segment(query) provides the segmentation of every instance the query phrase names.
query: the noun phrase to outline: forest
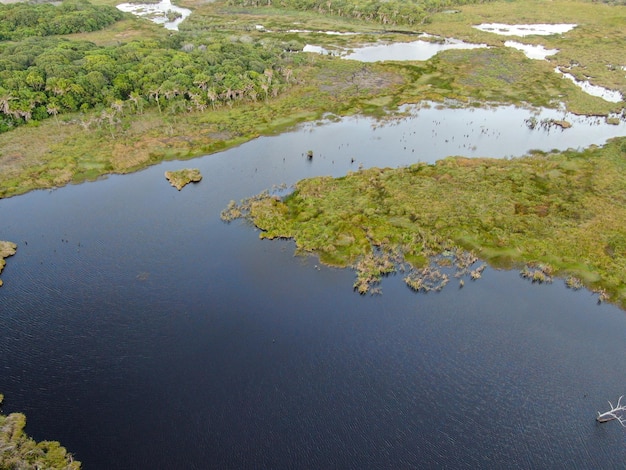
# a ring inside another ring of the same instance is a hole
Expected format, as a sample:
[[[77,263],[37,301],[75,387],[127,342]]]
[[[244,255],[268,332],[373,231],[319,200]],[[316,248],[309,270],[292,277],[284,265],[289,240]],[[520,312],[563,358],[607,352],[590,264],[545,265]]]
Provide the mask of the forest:
[[[87,0],[67,0],[56,6],[50,3],[35,4],[27,3],[19,3],[0,5],[0,40],[18,40],[33,36],[37,37],[95,31],[103,28],[121,19],[123,15],[119,10],[113,7],[104,5],[98,6],[90,4]]]
[[[57,6],[50,3],[36,4],[24,3],[0,5],[0,132],[5,132],[31,121],[39,121],[65,113],[95,109],[104,112],[91,123],[113,123],[120,112],[141,113],[145,106],[156,106],[160,112],[178,113],[193,110],[201,111],[234,101],[255,101],[277,96],[288,83],[292,73],[283,60],[288,53],[301,46],[289,41],[237,42],[225,36],[184,28],[180,34],[156,41],[137,40],[114,46],[97,46],[91,42],[61,38],[57,36],[102,29],[125,17],[117,8],[105,5],[92,5],[86,0],[65,0]],[[393,1],[387,2],[316,1],[282,0],[279,7],[307,10],[392,25],[401,24],[412,25],[426,20],[431,12],[466,3],[477,3],[470,0]],[[248,0],[229,0],[229,4],[247,7],[262,4]]]
[[[12,18],[17,27],[13,37],[30,36],[0,43],[0,132],[5,132],[31,121],[40,121],[69,112],[95,110],[104,112],[90,122],[115,122],[118,113],[141,113],[145,106],[157,107],[160,112],[177,113],[211,108],[234,101],[254,101],[275,97],[289,81],[290,71],[283,58],[287,44],[233,41],[221,36],[177,35],[155,40],[137,40],[114,46],[98,46],[91,42],[58,37],[35,37],[37,31],[51,31],[46,21],[36,19],[49,8],[71,13],[52,16],[56,28],[63,32],[70,32],[80,24],[74,21],[77,12],[86,24],[102,27],[123,14],[107,15],[108,7],[77,8],[90,5],[69,0],[56,7],[49,4],[35,6],[33,11],[45,10],[32,15],[33,21],[28,21],[22,10],[3,5],[0,9],[5,18]]]

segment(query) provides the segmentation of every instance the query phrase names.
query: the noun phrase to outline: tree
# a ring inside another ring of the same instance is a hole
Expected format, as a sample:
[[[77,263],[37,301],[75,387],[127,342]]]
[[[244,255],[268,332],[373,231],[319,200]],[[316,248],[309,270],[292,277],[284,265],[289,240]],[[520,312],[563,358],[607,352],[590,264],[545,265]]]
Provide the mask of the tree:
[[[10,101],[13,101],[15,98],[7,91],[2,88],[0,88],[0,112],[4,114],[10,114]]]
[[[54,116],[55,121],[58,127],[58,120],[57,115],[59,112],[59,104],[54,101],[50,101],[47,106],[46,110],[48,114]]]

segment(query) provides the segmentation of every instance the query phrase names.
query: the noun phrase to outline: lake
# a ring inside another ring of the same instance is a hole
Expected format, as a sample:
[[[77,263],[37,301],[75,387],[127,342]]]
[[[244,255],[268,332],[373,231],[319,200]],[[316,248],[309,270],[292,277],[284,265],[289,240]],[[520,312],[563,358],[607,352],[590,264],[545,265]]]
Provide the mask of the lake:
[[[4,412],[26,412],[29,432],[36,439],[58,439],[89,469],[184,468],[547,468],[609,468],[621,466],[626,458],[625,430],[618,423],[596,424],[595,416],[626,391],[622,370],[626,349],[626,315],[613,305],[598,305],[591,292],[567,290],[560,279],[549,285],[532,285],[515,272],[486,269],[481,280],[433,294],[414,294],[397,275],[384,279],[382,296],[360,296],[352,291],[353,272],[320,266],[315,258],[294,257],[291,241],[259,241],[257,231],[244,222],[222,223],[218,215],[231,199],[238,200],[275,185],[317,175],[339,176],[362,167],[406,165],[452,155],[516,157],[531,149],[578,148],[626,134],[626,126],[550,111],[538,114],[512,107],[481,109],[448,109],[433,106],[407,110],[407,115],[385,124],[361,116],[304,125],[292,132],[258,139],[231,150],[185,162],[166,162],[133,174],[0,200],[1,238],[19,243],[18,253],[7,261],[0,296],[2,318],[0,391],[5,394]],[[164,178],[164,170],[199,167],[204,179],[177,192]],[[570,120],[571,129],[530,130],[523,121],[531,117]],[[312,162],[304,155],[314,150]]]

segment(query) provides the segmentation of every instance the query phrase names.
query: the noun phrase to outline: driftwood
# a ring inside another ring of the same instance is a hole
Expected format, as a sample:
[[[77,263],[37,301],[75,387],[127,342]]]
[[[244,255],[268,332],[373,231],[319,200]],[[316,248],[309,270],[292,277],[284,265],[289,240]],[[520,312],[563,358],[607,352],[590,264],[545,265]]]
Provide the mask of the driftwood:
[[[624,396],[620,396],[615,407],[610,401],[608,402],[611,407],[610,410],[603,413],[598,412],[598,416],[596,418],[597,422],[603,423],[615,420],[619,421],[622,426],[626,428],[626,418],[623,414],[626,410],[626,405],[621,405],[621,400]]]

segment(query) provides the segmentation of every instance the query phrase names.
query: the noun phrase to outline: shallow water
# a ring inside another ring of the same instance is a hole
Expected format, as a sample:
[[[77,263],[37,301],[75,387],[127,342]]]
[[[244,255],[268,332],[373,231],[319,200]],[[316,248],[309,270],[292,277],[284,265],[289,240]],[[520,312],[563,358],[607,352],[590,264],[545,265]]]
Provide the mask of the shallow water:
[[[565,78],[569,79],[586,93],[603,99],[610,102],[617,103],[624,100],[622,94],[618,91],[609,89],[583,81],[578,80],[571,74],[564,72],[557,66],[554,71],[560,74]],[[556,55],[559,51],[558,49],[546,49],[540,45],[532,45],[524,44],[513,41],[506,41],[504,46],[514,48],[523,51],[528,58],[538,60],[544,60],[549,56]]]
[[[166,29],[173,30],[178,30],[179,24],[187,18],[191,14],[191,10],[173,5],[170,0],[162,0],[157,3],[124,3],[117,5],[117,8],[125,12],[129,12],[138,16],[146,17],[155,23],[163,25]],[[180,14],[180,17],[172,21],[167,18],[167,14],[171,11]]]
[[[308,44],[304,46],[303,52],[307,52],[337,56],[346,59],[364,62],[397,61],[424,61],[433,57],[439,52],[450,49],[472,49],[488,47],[483,44],[473,44],[453,39],[446,39],[441,42],[429,42],[420,40],[407,43],[400,43],[378,44],[363,46],[350,51],[343,49],[327,49],[320,46]],[[532,34],[554,34],[558,32],[566,32],[568,27],[572,28],[577,25],[508,25],[491,24],[477,26],[477,28],[499,34],[525,36]],[[585,92],[610,102],[617,103],[624,99],[621,93],[615,90],[610,90],[600,86],[577,80],[573,75],[562,71],[557,67],[555,71],[570,80]],[[542,60],[559,52],[558,49],[546,49],[540,45],[528,45],[513,41],[506,41],[505,46],[521,50],[528,58]]]
[[[618,103],[624,100],[624,98],[620,92],[615,90],[610,90],[600,86],[591,84],[587,81],[582,81],[578,80],[571,74],[564,72],[557,67],[554,71],[560,74],[565,78],[571,81],[586,93],[603,99],[606,101],[614,103]]]
[[[558,53],[560,51],[557,49],[547,49],[540,45],[532,45],[524,44],[513,41],[506,41],[505,44],[506,47],[511,47],[520,50],[525,53],[528,58],[536,60],[545,60],[547,57]]]
[[[518,36],[523,37],[531,35],[544,35],[563,34],[573,29],[578,25],[574,24],[520,24],[512,25],[497,23],[485,23],[480,25],[474,26],[476,29],[501,35],[510,36]]]
[[[309,124],[281,136],[260,138],[229,151],[187,162],[167,162],[136,173],[0,201],[1,238],[19,242],[18,254],[8,260],[0,295],[0,354],[3,359],[0,387],[6,398],[4,412],[27,412],[29,432],[37,439],[59,439],[89,468],[413,468],[552,467],[556,461],[568,468],[618,468],[626,457],[623,429],[615,423],[596,425],[595,413],[626,391],[620,371],[626,349],[626,315],[611,305],[598,305],[590,292],[565,290],[562,282],[539,286],[522,281],[515,272],[486,270],[483,279],[433,295],[414,295],[397,275],[384,280],[382,297],[362,297],[351,291],[353,272],[319,267],[316,258],[293,258],[293,242],[259,242],[256,230],[243,223],[222,224],[218,215],[230,199],[238,200],[276,184],[322,174],[341,175],[359,166],[399,166],[418,161],[433,161],[448,154],[516,156],[532,148],[568,148],[600,143],[612,135],[626,135],[626,128],[568,116],[575,126],[568,130],[532,131],[522,122],[533,114],[513,107],[450,110],[432,107],[411,111],[407,117],[385,125],[359,116],[322,124]],[[163,171],[198,166],[205,178],[177,192],[164,178]],[[536,118],[563,117],[562,113],[548,112]],[[313,148],[312,162],[303,155]]]
[[[329,50],[322,47],[308,44],[304,47],[303,51],[324,54],[337,55],[345,59],[366,62],[395,61],[424,61],[433,57],[439,52],[451,49],[471,49],[488,47],[485,45],[473,44],[453,39],[446,39],[439,42],[430,42],[421,40],[404,43],[373,44],[360,47],[349,50],[343,49],[337,49]]]

